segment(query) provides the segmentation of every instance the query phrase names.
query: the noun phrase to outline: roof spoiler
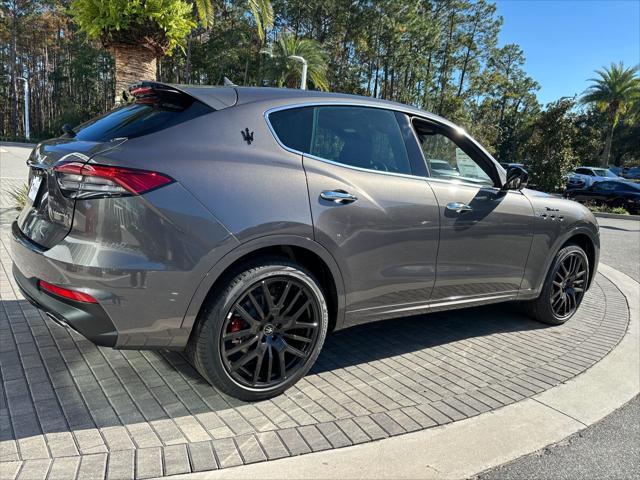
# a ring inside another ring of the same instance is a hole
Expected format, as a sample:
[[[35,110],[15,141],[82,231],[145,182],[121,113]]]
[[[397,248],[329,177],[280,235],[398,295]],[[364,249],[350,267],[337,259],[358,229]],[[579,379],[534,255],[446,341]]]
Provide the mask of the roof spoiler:
[[[221,110],[236,105],[238,99],[238,95],[236,89],[232,87],[223,87],[183,85],[165,83],[153,81],[142,81],[129,87],[129,93],[135,96],[148,94],[154,91],[177,92],[187,95],[195,99],[216,110]]]

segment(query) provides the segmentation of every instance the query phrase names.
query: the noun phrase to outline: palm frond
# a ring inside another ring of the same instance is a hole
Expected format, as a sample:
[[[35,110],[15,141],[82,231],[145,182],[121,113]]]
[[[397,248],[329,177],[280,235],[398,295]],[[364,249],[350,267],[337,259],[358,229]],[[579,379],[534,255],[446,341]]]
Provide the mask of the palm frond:
[[[329,90],[329,84],[327,76],[328,64],[327,55],[322,46],[315,40],[306,38],[299,38],[289,33],[282,33],[272,45],[270,50],[271,54],[270,69],[275,84],[280,87],[287,85],[291,86],[300,83],[302,66],[299,61],[293,60],[290,56],[301,56],[307,61],[308,69],[308,79],[314,88],[321,90]]]
[[[213,0],[194,0],[194,6],[197,17],[201,25],[205,27],[209,27],[213,23],[215,11]]]
[[[248,0],[248,8],[255,22],[256,22],[258,35],[261,41],[265,40],[266,32],[272,28],[274,23],[274,15],[272,6],[270,0]]]

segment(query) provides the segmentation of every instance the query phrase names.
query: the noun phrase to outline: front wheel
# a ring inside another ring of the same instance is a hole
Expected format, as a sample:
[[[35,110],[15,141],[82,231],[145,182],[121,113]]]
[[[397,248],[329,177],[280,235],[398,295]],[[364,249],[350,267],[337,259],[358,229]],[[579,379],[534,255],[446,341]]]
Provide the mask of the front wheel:
[[[254,401],[272,397],[282,393],[307,373],[317,358],[326,337],[328,322],[328,309],[322,289],[311,273],[299,265],[283,260],[273,260],[258,263],[241,271],[216,295],[210,300],[198,320],[188,347],[188,353],[196,369],[212,384],[228,395],[247,401]]]
[[[563,324],[573,316],[579,307],[585,294],[589,278],[589,264],[587,256],[582,248],[576,245],[570,245],[560,249],[548,273],[540,295],[537,299],[524,303],[525,309],[529,316],[543,323],[554,325]]]

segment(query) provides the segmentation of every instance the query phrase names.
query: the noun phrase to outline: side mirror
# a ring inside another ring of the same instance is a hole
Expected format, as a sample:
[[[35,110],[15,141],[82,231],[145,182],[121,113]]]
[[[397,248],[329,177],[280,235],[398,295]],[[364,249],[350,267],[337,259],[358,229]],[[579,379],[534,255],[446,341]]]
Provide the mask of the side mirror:
[[[75,137],[75,133],[76,134],[71,125],[67,123],[65,123],[61,128],[63,134],[67,135],[69,137]]]
[[[518,166],[513,166],[508,169],[507,173],[506,180],[503,186],[503,190],[520,190],[526,187],[528,183],[529,176],[527,171],[523,168]]]

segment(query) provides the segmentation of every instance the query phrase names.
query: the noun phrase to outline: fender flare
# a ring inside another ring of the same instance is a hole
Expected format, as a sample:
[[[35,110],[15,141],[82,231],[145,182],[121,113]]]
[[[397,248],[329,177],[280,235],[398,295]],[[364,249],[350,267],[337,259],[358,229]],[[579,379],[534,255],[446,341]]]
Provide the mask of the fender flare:
[[[229,266],[241,258],[257,250],[267,247],[284,246],[299,247],[310,251],[319,256],[329,268],[335,284],[338,302],[336,320],[336,330],[341,328],[344,323],[345,309],[345,290],[343,277],[337,263],[331,254],[321,245],[311,238],[293,235],[269,235],[250,240],[237,246],[222,257],[207,273],[199,284],[191,298],[180,328],[191,332],[201,308],[215,282]]]
[[[589,274],[589,287],[596,274],[599,260],[600,242],[598,232],[591,223],[581,221],[573,225],[556,238],[553,244],[549,250],[554,254],[549,255],[545,263],[544,276],[542,276],[540,284],[536,286],[536,292],[540,292],[552,263],[561,247],[572,237],[581,234],[586,235],[592,242],[594,249],[594,263]]]

